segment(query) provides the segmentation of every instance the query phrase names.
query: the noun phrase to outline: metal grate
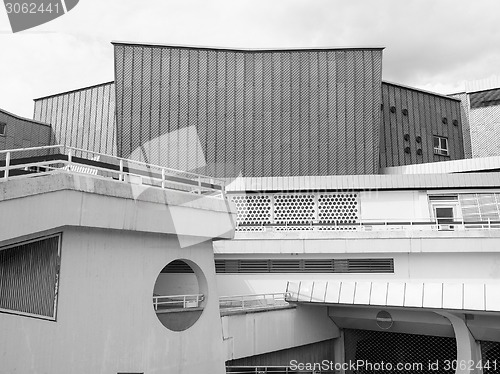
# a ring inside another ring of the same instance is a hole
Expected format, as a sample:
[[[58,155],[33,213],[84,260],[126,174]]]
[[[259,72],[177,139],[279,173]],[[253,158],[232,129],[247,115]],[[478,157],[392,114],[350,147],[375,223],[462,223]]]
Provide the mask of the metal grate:
[[[309,259],[287,260],[277,259],[267,260],[263,259],[253,260],[215,260],[216,273],[394,273],[394,260],[391,258],[382,258],[380,259]]]
[[[193,269],[185,262],[181,260],[174,260],[162,269],[161,273],[194,273]]]
[[[0,309],[7,311],[19,312],[23,314],[55,318],[55,313],[59,272],[59,249],[60,235],[33,241],[0,249]]]
[[[430,372],[438,374],[454,374],[454,369],[446,370],[448,361],[451,362],[457,358],[456,342],[455,338],[420,335],[374,331],[345,329],[345,358],[347,363],[361,360],[365,365],[359,365],[352,370],[346,370],[347,374],[356,373],[389,373],[393,374],[404,373],[425,373]],[[376,371],[375,364],[386,364]],[[436,361],[438,365],[429,369],[430,364],[436,365]],[[368,362],[374,365],[369,367]]]
[[[480,341],[483,372],[483,374],[493,374],[500,373],[500,342],[486,341]]]

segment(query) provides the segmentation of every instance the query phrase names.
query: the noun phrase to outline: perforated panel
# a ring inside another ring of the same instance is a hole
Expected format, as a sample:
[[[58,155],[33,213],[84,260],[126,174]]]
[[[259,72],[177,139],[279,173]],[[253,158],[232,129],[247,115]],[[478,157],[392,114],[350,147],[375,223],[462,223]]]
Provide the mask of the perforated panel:
[[[240,196],[232,196],[231,199],[236,206],[237,210],[237,222],[240,224],[262,224],[271,223],[271,196],[263,195],[242,195]]]
[[[341,193],[337,194],[320,194],[318,197],[318,208],[319,210],[318,217],[321,222],[328,223],[357,223],[359,216],[358,195],[354,193]]]
[[[316,211],[315,196],[312,194],[283,194],[283,195],[274,195],[274,223],[290,223],[294,224],[301,223],[308,223],[316,219]]]
[[[276,225],[276,230],[281,230],[280,225],[286,225],[286,231],[312,230],[310,223],[329,224],[318,229],[323,230],[353,230],[352,226],[342,226],[342,224],[353,224],[359,222],[359,207],[358,194],[353,192],[345,193],[316,193],[259,194],[229,195],[237,208],[238,231],[263,231],[262,226],[270,224]]]

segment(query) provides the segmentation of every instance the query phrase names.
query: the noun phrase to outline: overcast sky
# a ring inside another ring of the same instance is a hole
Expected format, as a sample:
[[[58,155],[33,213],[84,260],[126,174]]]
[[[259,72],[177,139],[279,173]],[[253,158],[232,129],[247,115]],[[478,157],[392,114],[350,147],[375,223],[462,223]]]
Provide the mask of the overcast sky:
[[[311,47],[384,46],[383,79],[445,94],[464,90],[464,82],[486,79],[494,80],[500,78],[500,1],[494,0],[260,0],[80,0],[79,4],[66,15],[30,30],[12,34],[5,9],[0,8],[0,108],[32,119],[34,98],[113,80],[113,53],[111,40],[206,46],[263,48],[274,47]]]

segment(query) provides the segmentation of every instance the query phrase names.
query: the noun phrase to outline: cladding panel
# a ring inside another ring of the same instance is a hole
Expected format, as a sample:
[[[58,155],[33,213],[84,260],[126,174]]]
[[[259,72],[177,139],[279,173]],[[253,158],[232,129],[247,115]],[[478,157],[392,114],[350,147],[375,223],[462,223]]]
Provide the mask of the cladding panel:
[[[195,125],[203,153],[208,165],[207,170],[218,176],[233,176],[239,172],[246,176],[279,176],[378,173],[379,123],[379,93],[381,70],[381,50],[275,51],[234,51],[156,46],[134,46],[115,44],[117,83],[117,101],[122,104],[117,110],[118,149],[119,156],[128,157],[145,142],[157,142],[153,149],[161,149],[161,135]],[[168,154],[168,167],[182,166],[178,155],[186,152],[173,149]],[[152,132],[137,134],[136,124],[152,123]],[[164,152],[149,154],[152,163],[165,164]],[[187,149],[187,158],[199,159],[198,155],[191,155]],[[129,56],[123,56],[125,50],[131,50],[132,62]],[[156,118],[160,118],[158,132],[154,126]],[[130,81],[133,87],[126,89]],[[186,146],[178,143],[179,149]]]
[[[463,159],[465,156],[463,135],[459,101],[405,87],[383,82],[382,87],[382,120],[380,145],[381,149],[381,155],[380,159],[381,167],[394,166],[459,159]],[[433,136],[436,135],[448,138],[449,156],[434,155]],[[422,155],[417,154],[417,149],[422,149]],[[421,139],[420,144],[417,140],[418,135]],[[408,111],[403,113],[404,108]]]
[[[52,144],[64,144],[97,152],[106,153],[116,155],[116,135],[114,127],[114,82],[103,84],[35,100],[35,120],[47,123],[52,127]],[[47,134],[42,132],[39,144],[46,145]]]

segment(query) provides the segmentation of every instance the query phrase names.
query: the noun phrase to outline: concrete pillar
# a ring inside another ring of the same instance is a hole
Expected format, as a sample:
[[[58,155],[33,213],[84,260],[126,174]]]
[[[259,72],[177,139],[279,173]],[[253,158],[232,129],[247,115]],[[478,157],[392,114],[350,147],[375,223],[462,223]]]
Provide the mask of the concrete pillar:
[[[457,347],[457,366],[455,374],[482,374],[483,371],[478,364],[481,359],[481,353],[480,346],[472,335],[466,324],[464,319],[454,314],[443,311],[436,312],[436,313],[445,317],[451,322],[455,335]]]

